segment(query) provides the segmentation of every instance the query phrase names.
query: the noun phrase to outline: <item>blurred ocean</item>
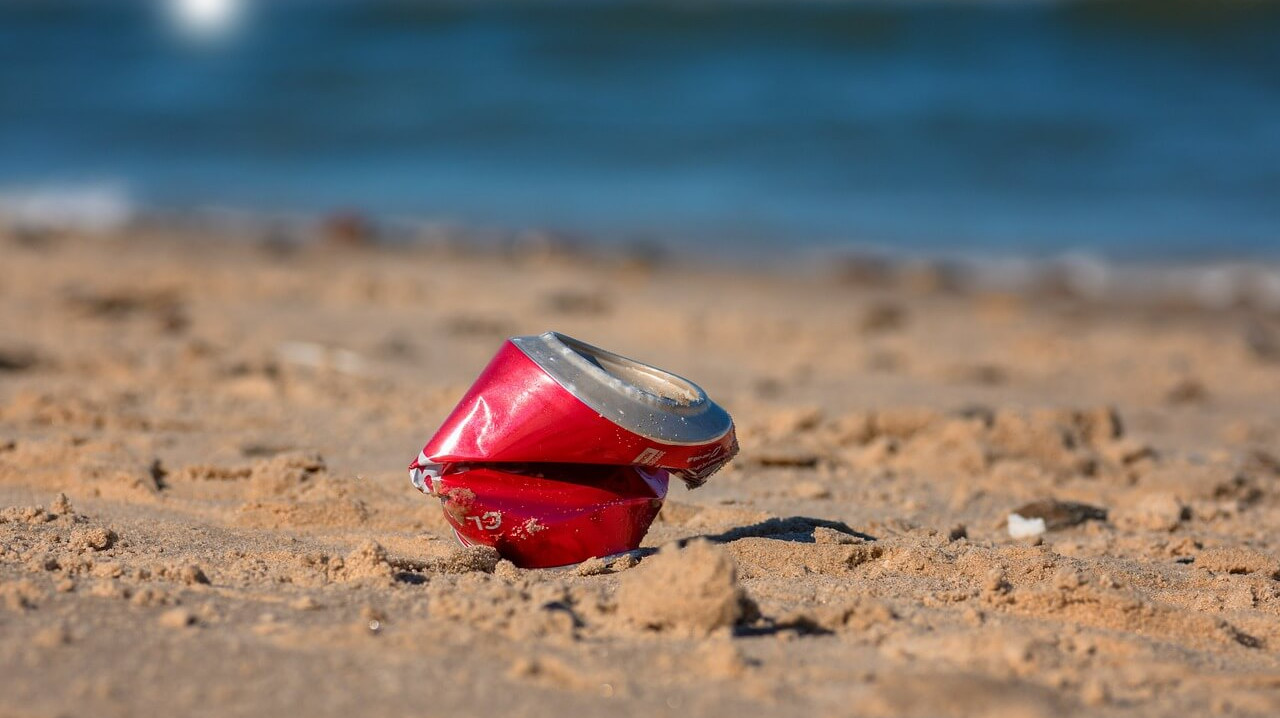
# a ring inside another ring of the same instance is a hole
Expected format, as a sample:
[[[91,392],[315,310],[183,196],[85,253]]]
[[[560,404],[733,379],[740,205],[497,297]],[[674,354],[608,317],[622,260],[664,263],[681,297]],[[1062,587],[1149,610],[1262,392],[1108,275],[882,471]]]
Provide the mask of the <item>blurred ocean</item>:
[[[0,206],[15,212],[123,217],[138,208],[169,211],[222,207],[265,212],[322,213],[338,209],[494,228],[549,228],[604,242],[670,242],[706,251],[765,255],[822,247],[869,246],[911,252],[1044,256],[1078,249],[1117,259],[1280,256],[1280,4],[1207,0],[971,3],[521,2],[408,3],[379,0],[280,0],[247,5],[237,22],[206,33],[177,29],[159,1],[0,1]]]

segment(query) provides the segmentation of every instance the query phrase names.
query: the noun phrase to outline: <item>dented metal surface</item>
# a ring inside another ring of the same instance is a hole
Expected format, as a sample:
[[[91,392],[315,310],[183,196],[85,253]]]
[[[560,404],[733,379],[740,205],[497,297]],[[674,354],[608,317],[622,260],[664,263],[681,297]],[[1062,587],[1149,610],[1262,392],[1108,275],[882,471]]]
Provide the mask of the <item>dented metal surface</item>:
[[[507,340],[409,468],[413,486],[442,499],[446,517],[463,543],[492,545],[519,566],[536,567],[562,565],[637,547],[660,508],[672,474],[694,489],[735,455],[738,447],[731,417],[695,384],[683,378],[553,332]]]

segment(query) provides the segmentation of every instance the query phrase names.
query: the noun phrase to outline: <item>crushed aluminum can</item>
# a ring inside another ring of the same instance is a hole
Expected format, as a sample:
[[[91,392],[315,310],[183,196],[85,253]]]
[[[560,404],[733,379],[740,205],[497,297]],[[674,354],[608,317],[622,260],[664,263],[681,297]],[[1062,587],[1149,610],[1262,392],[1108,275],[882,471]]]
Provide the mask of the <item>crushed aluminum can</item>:
[[[678,376],[554,332],[508,339],[409,468],[412,485],[441,499],[446,519],[463,545],[488,544],[522,568],[556,567],[637,548],[660,509],[672,474],[694,489],[738,453],[733,419],[698,386]]]

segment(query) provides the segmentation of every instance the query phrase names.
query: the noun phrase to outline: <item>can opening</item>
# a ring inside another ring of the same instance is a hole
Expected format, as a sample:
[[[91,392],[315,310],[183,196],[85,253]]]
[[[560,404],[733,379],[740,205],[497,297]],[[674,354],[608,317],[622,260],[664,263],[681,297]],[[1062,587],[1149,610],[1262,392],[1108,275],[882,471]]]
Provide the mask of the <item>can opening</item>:
[[[692,405],[700,399],[701,393],[697,387],[677,376],[661,370],[599,349],[562,335],[560,339],[577,354],[607,374],[645,393],[665,399],[681,405]]]
[[[662,443],[681,445],[699,445],[719,439],[732,430],[732,420],[724,409],[710,400],[698,385],[677,375],[613,353],[556,332],[546,332],[539,335],[512,337],[510,342],[572,396],[622,429]]]

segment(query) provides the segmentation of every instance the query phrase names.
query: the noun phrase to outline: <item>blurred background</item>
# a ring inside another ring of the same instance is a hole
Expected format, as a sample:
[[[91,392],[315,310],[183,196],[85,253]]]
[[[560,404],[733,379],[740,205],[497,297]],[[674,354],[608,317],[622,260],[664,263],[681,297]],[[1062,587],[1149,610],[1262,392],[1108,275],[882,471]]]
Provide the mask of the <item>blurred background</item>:
[[[302,218],[348,213],[410,240],[421,228],[456,226],[494,235],[540,229],[603,245],[646,243],[712,257],[781,258],[809,251],[867,248],[907,254],[1042,257],[1077,252],[1118,260],[1248,259],[1280,256],[1280,4],[1210,0],[1062,2],[430,2],[310,0],[0,0],[0,213],[14,224],[113,227],[144,216]]]

